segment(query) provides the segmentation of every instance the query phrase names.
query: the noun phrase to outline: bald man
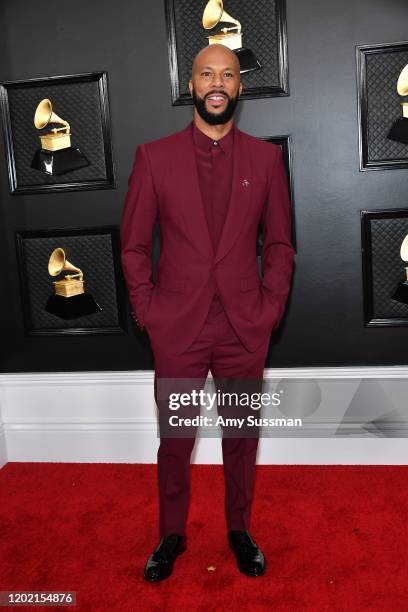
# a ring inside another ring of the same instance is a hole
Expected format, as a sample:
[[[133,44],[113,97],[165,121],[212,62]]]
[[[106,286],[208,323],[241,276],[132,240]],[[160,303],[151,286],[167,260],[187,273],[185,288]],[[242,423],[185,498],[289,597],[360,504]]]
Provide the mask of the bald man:
[[[200,51],[194,60],[189,88],[194,104],[194,120],[182,131],[137,147],[121,222],[121,258],[132,307],[132,315],[139,329],[148,333],[155,362],[154,393],[158,410],[160,441],[157,457],[159,496],[159,542],[145,565],[144,576],[147,581],[156,582],[171,576],[176,557],[187,549],[186,529],[190,492],[190,457],[194,446],[200,407],[192,400],[185,405],[171,406],[170,397],[202,389],[210,369],[217,389],[261,389],[264,367],[271,333],[278,325],[283,315],[291,281],[294,251],[291,242],[291,217],[286,174],[280,147],[247,135],[234,125],[233,116],[242,87],[239,62],[234,52],[221,45],[211,45]],[[227,539],[241,573],[252,576],[262,576],[266,567],[265,557],[249,531],[259,430],[248,425],[245,431],[221,423]],[[157,220],[161,233],[161,251],[154,284],[151,259],[152,229]],[[229,406],[217,404],[218,415],[232,423],[243,414],[240,405]],[[258,271],[256,240],[259,223],[263,228],[262,279]],[[242,422],[247,423],[251,408],[245,408]]]

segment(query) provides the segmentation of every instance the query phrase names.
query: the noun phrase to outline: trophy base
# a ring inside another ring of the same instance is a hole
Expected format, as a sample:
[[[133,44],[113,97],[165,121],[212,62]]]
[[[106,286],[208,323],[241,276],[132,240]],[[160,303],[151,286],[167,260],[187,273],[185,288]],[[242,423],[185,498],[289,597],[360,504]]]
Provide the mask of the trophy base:
[[[89,294],[84,293],[67,298],[60,295],[51,295],[48,299],[45,308],[46,311],[59,317],[65,319],[72,319],[95,313],[101,311],[102,309]]]
[[[408,304],[408,281],[401,281],[398,286],[396,290],[392,297],[392,299],[403,303]]]
[[[259,61],[252,50],[248,48],[241,47],[233,50],[237,56],[240,63],[240,73],[244,73],[256,70],[262,67],[261,63]]]
[[[89,161],[87,159],[77,147],[69,147],[69,148],[52,151],[42,149],[38,149],[35,153],[31,165],[31,167],[47,174],[52,175],[60,175],[89,165]]]
[[[408,118],[401,117],[395,121],[390,130],[387,136],[387,138],[401,143],[408,144]]]

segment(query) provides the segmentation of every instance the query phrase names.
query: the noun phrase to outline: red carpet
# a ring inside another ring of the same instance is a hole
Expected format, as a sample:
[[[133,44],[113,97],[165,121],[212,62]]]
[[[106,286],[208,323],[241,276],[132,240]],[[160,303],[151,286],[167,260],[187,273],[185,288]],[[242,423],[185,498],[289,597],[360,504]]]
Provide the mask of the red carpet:
[[[258,466],[251,534],[262,547],[269,564],[267,574],[256,579],[239,574],[226,542],[223,508],[223,466],[192,466],[192,501],[189,519],[188,550],[176,561],[174,575],[162,583],[150,584],[143,581],[142,572],[147,556],[158,542],[156,506],[156,465],[121,464],[8,463],[0,472],[1,501],[0,516],[0,590],[71,590],[77,592],[77,606],[17,608],[28,610],[64,610],[105,612],[156,611],[268,610],[279,611],[356,611],[407,612],[408,605],[408,466]],[[213,573],[206,570],[211,564],[217,568]]]

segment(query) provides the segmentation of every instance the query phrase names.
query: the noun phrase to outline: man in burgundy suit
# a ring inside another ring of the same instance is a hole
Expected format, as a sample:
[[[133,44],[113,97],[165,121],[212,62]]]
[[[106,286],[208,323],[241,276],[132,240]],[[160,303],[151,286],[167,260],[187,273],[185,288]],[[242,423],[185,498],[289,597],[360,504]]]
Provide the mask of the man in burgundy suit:
[[[141,330],[147,330],[155,360],[155,398],[159,409],[160,443],[157,456],[159,493],[159,543],[148,559],[144,572],[145,580],[160,581],[171,574],[176,557],[186,549],[186,528],[190,486],[189,465],[197,428],[191,428],[192,434],[180,437],[168,435],[168,404],[158,396],[158,381],[170,379],[197,380],[204,382],[210,369],[214,379],[262,380],[271,331],[277,327],[282,317],[290,287],[294,252],[291,242],[291,215],[286,175],[280,147],[248,135],[234,126],[233,115],[242,87],[239,62],[233,51],[221,45],[211,45],[200,51],[194,60],[189,88],[194,101],[194,119],[184,130],[137,147],[121,224],[121,258],[135,321]],[[249,532],[249,525],[259,432],[250,437],[228,436],[223,427],[222,447],[225,483],[225,506],[227,537],[240,571],[251,576],[261,576],[266,566],[264,556]],[[152,229],[157,220],[160,226],[161,248],[156,281],[152,282]],[[259,222],[263,227],[262,279],[258,272],[256,241]]]

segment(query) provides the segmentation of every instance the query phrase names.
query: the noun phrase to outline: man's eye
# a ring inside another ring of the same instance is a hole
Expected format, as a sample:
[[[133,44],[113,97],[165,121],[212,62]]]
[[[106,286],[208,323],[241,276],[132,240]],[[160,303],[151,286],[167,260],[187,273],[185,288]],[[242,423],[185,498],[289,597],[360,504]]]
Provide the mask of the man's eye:
[[[233,75],[233,74],[229,72],[225,72],[227,73],[224,73],[226,77],[232,77]]]
[[[201,74],[204,76],[209,76],[211,73],[208,71],[206,71]]]

